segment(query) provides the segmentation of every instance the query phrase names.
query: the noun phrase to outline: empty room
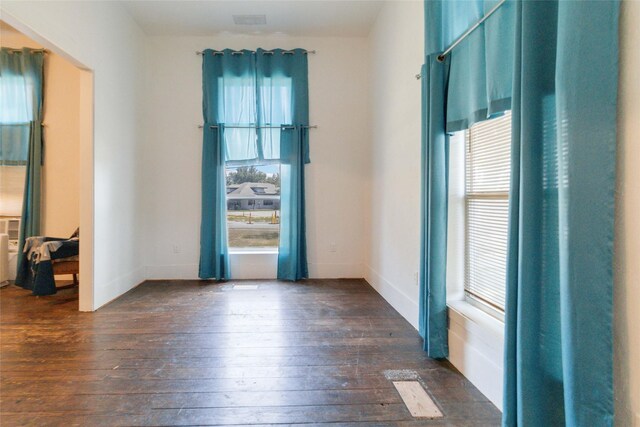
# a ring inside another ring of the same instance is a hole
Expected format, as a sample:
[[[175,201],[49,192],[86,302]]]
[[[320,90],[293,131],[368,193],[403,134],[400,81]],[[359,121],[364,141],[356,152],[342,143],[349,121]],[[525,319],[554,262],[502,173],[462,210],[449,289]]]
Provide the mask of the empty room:
[[[640,107],[640,2],[633,0],[166,0],[56,1],[1,0],[0,9],[0,426],[141,426],[252,425],[590,427],[640,427]]]

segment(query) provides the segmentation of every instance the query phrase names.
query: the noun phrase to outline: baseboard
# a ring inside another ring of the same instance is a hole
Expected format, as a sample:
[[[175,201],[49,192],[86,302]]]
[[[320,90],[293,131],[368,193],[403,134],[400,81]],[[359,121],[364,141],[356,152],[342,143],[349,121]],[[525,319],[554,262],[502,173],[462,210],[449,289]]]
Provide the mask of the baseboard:
[[[265,253],[230,254],[232,278],[237,279],[259,279],[268,280],[276,278],[277,266],[277,254]],[[149,265],[145,266],[147,280],[161,280],[198,279],[198,264],[177,264],[175,265]],[[332,278],[363,278],[362,264],[335,264],[309,263],[309,274],[311,278],[325,279]]]
[[[146,276],[146,280],[194,280],[199,279],[198,274],[198,264],[176,264],[174,265],[149,265],[145,266]]]
[[[99,284],[99,282],[95,280],[94,297],[94,311],[114,300],[130,290],[136,287],[146,279],[144,267],[141,266],[132,271],[121,275],[104,284]]]
[[[362,264],[351,264],[343,263],[345,264],[333,263],[314,263],[310,262],[308,266],[310,278],[321,279],[353,278],[363,278]]]
[[[418,329],[418,322],[419,308],[418,301],[411,298],[395,285],[383,277],[368,265],[365,265],[365,280],[399,313],[415,328]]]

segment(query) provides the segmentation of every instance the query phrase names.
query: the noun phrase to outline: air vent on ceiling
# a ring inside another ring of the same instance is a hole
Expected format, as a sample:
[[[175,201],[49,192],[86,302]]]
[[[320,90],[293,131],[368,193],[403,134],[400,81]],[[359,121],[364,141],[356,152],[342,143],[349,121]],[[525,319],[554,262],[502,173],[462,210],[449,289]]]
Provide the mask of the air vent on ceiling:
[[[266,25],[266,15],[233,15],[233,20],[236,25]]]

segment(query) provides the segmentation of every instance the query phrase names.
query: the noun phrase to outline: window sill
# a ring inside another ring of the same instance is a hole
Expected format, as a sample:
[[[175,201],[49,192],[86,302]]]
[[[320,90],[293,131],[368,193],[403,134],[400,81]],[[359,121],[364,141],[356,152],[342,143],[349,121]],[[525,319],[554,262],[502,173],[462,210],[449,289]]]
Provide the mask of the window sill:
[[[480,309],[469,303],[463,300],[449,300],[447,304],[451,321],[456,321],[457,323],[469,321],[477,325],[482,329],[501,339],[504,337],[504,322],[503,322]]]
[[[270,249],[248,248],[245,249],[241,248],[235,248],[229,251],[229,255],[276,255],[279,253],[278,249]]]

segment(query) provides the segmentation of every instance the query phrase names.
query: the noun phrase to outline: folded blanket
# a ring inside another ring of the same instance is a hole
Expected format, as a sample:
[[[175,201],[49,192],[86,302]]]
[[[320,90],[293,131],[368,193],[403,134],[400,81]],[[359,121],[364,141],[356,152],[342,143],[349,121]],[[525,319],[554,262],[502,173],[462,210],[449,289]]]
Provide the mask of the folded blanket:
[[[18,269],[18,273],[16,279],[16,284],[26,289],[32,290],[34,295],[48,295],[56,293],[55,280],[53,274],[53,263],[57,260],[63,261],[69,258],[78,256],[79,252],[79,238],[63,239],[44,237],[30,237],[25,243],[24,251],[25,255],[22,259]]]
[[[51,252],[57,251],[62,245],[64,241],[46,241],[44,236],[38,236],[36,237],[31,237],[27,238],[25,244],[23,252],[25,253],[28,259],[35,263],[51,260]]]

